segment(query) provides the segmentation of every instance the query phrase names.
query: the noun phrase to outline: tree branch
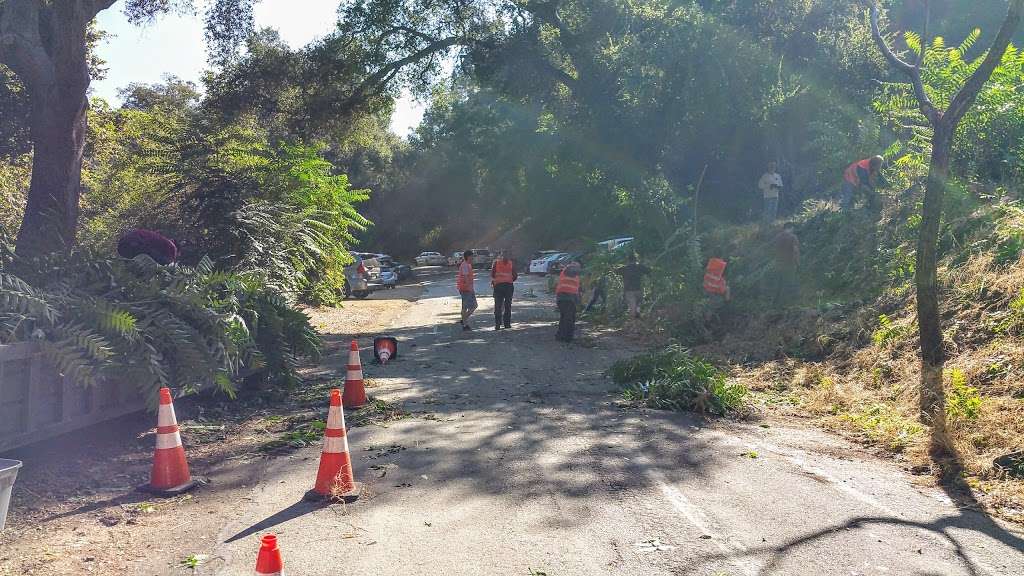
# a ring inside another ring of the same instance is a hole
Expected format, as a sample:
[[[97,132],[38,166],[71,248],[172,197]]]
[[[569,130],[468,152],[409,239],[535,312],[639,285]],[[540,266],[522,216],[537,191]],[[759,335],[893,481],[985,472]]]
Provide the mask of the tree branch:
[[[876,1],[872,1],[870,5],[870,15],[872,36],[879,49],[892,66],[903,73],[909,78],[922,113],[935,125],[942,120],[942,113],[936,108],[927,94],[921,76],[921,70],[919,66],[914,66],[897,56],[881,33],[879,22],[879,9]],[[922,45],[922,55],[924,50]]]
[[[389,63],[370,75],[360,83],[350,96],[344,99],[341,104],[341,109],[346,110],[359,105],[368,97],[376,93],[385,85],[404,67],[417,62],[436,53],[458,45],[467,45],[471,40],[464,37],[451,37],[438,40],[405,57]]]
[[[1024,12],[1024,0],[1010,0],[1007,14],[997,35],[987,53],[984,60],[954,97],[946,113],[947,119],[955,125],[973,104],[981,90],[1003,58],[1007,48],[1018,28]]]

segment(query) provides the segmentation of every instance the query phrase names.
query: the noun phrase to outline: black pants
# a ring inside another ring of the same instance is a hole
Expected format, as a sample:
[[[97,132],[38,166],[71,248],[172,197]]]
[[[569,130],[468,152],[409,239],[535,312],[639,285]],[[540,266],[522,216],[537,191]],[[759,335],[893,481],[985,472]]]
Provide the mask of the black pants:
[[[564,298],[558,298],[557,303],[560,314],[559,328],[556,337],[557,340],[568,342],[573,340],[575,328],[577,309],[577,304],[574,299]]]
[[[494,303],[495,327],[503,325],[507,328],[511,326],[511,310],[514,291],[514,285],[510,283],[502,283],[494,286],[493,292],[494,298]]]
[[[584,309],[584,313],[589,312],[600,300],[601,307],[603,310],[606,306],[607,298],[606,288],[596,288],[588,304]]]

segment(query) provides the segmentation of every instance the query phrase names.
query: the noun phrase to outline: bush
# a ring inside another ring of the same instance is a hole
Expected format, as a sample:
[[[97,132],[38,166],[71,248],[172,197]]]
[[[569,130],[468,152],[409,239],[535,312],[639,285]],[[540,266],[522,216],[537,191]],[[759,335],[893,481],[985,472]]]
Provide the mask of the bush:
[[[263,277],[236,275],[215,270],[208,258],[195,267],[160,266],[144,255],[131,260],[98,258],[76,253],[67,258],[36,262],[20,267],[33,272],[17,277],[6,262],[0,260],[0,343],[34,341],[40,344],[46,356],[64,376],[85,387],[111,377],[134,380],[151,405],[155,407],[158,388],[165,386],[193,390],[215,387],[233,396],[236,378],[244,374],[251,380],[270,380],[290,387],[299,381],[294,372],[301,357],[318,357],[321,341],[306,317],[281,295],[266,287]]]
[[[624,396],[627,400],[641,402],[651,408],[725,415],[741,409],[748,390],[742,385],[729,383],[724,373],[711,364],[700,358],[692,356],[684,348],[673,346],[666,351],[642,355],[615,363],[609,371],[615,383],[625,385]]]
[[[949,371],[950,389],[947,395],[946,410],[948,418],[952,421],[975,420],[979,417],[982,399],[977,388],[969,386],[966,374],[960,368],[954,368]]]

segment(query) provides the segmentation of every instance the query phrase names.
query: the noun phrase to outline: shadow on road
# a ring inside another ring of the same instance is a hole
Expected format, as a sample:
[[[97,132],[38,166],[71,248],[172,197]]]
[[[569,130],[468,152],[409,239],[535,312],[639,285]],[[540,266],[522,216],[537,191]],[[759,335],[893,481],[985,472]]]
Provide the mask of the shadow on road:
[[[284,509],[254,524],[225,540],[225,543],[230,543],[269,529],[276,526],[305,515],[327,506],[330,502],[300,500]]]

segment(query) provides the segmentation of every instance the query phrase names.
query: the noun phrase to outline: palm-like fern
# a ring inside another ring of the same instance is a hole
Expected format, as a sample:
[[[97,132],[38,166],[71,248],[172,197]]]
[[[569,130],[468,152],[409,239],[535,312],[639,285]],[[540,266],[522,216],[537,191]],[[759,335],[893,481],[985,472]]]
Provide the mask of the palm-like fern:
[[[258,281],[215,270],[207,258],[194,267],[161,267],[144,256],[131,260],[92,258],[78,255],[73,259],[36,265],[30,283],[0,267],[0,342],[38,341],[47,359],[63,374],[81,385],[93,385],[105,378],[132,379],[154,406],[160,386],[194,389],[215,387],[233,395],[235,378],[243,371],[258,373],[289,386],[297,382],[295,371],[301,358],[319,355],[319,337],[304,315],[282,297]]]

